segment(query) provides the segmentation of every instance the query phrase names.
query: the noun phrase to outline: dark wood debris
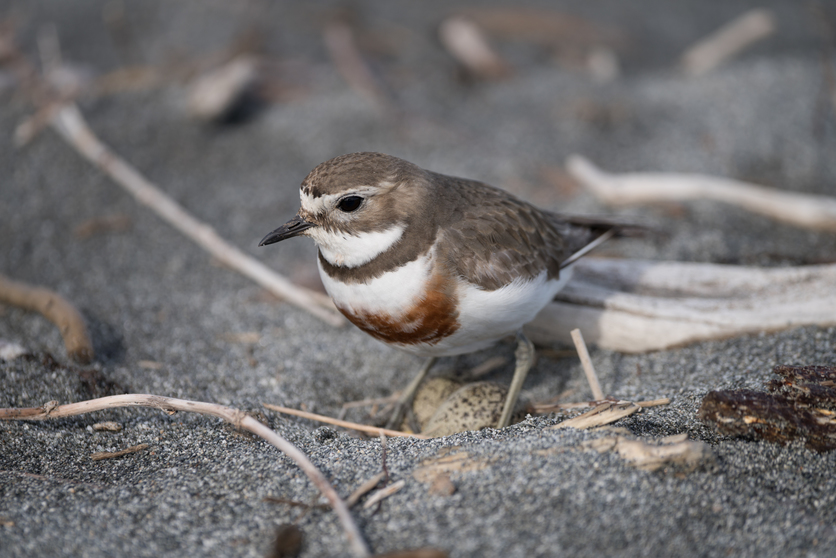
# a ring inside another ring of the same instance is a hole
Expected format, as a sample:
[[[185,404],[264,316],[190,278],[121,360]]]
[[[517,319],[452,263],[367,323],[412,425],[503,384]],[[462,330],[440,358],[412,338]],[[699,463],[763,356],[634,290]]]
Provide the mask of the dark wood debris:
[[[781,378],[769,381],[766,385],[768,392],[764,392],[746,389],[713,391],[706,395],[699,411],[700,419],[715,425],[720,433],[725,435],[761,439],[782,444],[795,439],[803,439],[808,448],[822,452],[836,449],[836,367],[826,366],[792,366],[780,365],[772,371]]]

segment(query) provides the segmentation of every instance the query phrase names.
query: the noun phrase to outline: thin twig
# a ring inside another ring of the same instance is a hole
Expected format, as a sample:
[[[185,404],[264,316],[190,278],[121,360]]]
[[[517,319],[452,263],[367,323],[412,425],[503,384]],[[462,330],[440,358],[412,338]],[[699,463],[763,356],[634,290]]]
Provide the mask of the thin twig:
[[[657,406],[667,405],[671,402],[670,398],[665,397],[652,400],[644,401],[640,401],[634,402],[638,405],[643,408],[647,408]]]
[[[760,8],[748,11],[726,24],[710,35],[689,48],[682,56],[681,63],[684,71],[687,75],[696,76],[704,74],[718,66],[752,44],[772,34],[776,27],[775,16],[768,10]]]
[[[343,420],[348,410],[352,408],[368,406],[375,406],[382,403],[392,403],[397,401],[400,395],[398,391],[389,396],[378,398],[370,398],[357,401],[348,402],[343,404],[340,412],[337,418],[339,420]]]
[[[94,351],[84,318],[81,314],[70,302],[54,291],[39,287],[34,287],[12,280],[0,274],[0,301],[24,309],[37,311],[58,327],[64,341],[67,352],[70,358],[78,362],[86,364],[94,359]]]
[[[571,330],[571,335],[582,364],[586,376],[592,392],[593,396],[596,400],[604,400],[604,395],[602,390],[592,363],[580,329]]]
[[[382,431],[379,436],[381,447],[381,458],[382,470],[384,474],[386,483],[390,482],[390,475],[387,464],[387,451],[386,436]]]
[[[194,241],[222,263],[248,277],[286,301],[312,314],[333,326],[345,325],[345,319],[335,311],[333,304],[328,297],[322,294],[296,285],[283,276],[275,272],[259,261],[245,254],[219,236],[212,227],[198,220],[125,161],[114,153],[93,134],[76,105],[68,104],[55,114],[50,124],[61,136],[82,155],[135,197],[137,201],[149,207],[170,224]]]
[[[371,495],[363,505],[363,509],[368,509],[384,499],[392,495],[402,489],[406,481],[402,479],[399,481],[381,489]]]
[[[150,446],[147,444],[140,444],[125,449],[113,452],[102,451],[91,454],[90,459],[94,461],[116,458],[133,453],[135,453],[146,449]]]
[[[263,403],[262,405],[266,408],[281,413],[296,416],[345,428],[379,436],[382,433],[388,436],[395,437],[411,437],[419,439],[429,439],[429,437],[419,434],[412,434],[384,428],[375,427],[337,419],[313,413],[275,405]]]
[[[628,205],[702,199],[708,199],[733,204],[780,221],[804,228],[836,231],[836,198],[825,196],[789,192],[724,178],[698,174],[652,173],[611,174],[603,171],[581,156],[572,154],[566,162],[567,169],[572,176],[589,189],[602,201],[611,205]]]
[[[346,505],[350,508],[354,506],[358,502],[361,497],[373,489],[385,478],[386,474],[382,472],[372,477],[359,486],[346,500]]]
[[[547,414],[553,412],[570,410],[588,407],[596,407],[610,400],[594,400],[590,401],[569,403],[536,403],[530,406],[530,411],[534,414]],[[646,401],[636,401],[635,404],[642,408],[646,408],[670,404],[671,400],[665,397]]]
[[[191,412],[218,417],[232,424],[237,428],[242,428],[264,439],[291,458],[310,479],[330,503],[342,523],[354,555],[360,557],[369,557],[370,553],[357,526],[350,514],[347,507],[324,476],[313,464],[304,453],[278,434],[243,411],[221,405],[146,394],[127,394],[100,398],[66,405],[58,405],[54,400],[41,407],[31,408],[10,408],[0,409],[0,420],[41,420],[72,416],[113,408],[137,406],[156,408],[171,413],[178,411]]]

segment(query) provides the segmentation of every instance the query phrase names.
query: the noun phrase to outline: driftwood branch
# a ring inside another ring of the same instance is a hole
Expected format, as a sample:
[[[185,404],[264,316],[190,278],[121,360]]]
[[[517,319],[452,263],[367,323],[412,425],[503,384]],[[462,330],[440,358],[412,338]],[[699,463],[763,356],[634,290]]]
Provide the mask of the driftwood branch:
[[[178,411],[191,412],[218,417],[230,423],[236,427],[244,429],[262,438],[283,452],[295,462],[311,480],[329,502],[342,523],[354,555],[360,557],[371,556],[368,548],[345,503],[339,496],[324,476],[313,464],[304,453],[278,434],[243,411],[221,405],[146,394],[127,394],[100,398],[71,404],[59,405],[54,400],[41,407],[31,408],[10,408],[0,409],[0,420],[41,420],[73,416],[106,409],[135,406],[156,408],[171,413]]]
[[[810,325],[836,327],[836,264],[767,269],[714,264],[590,258],[576,263],[571,281],[545,309],[525,329],[526,335],[535,342],[550,343],[557,341],[571,343],[568,324],[580,328],[586,340],[601,347],[631,353],[665,349],[695,342]]]
[[[799,227],[830,231],[836,231],[836,198],[824,196],[788,192],[729,179],[705,175],[670,173],[645,173],[611,174],[603,171],[581,156],[573,155],[566,162],[567,169],[572,176],[589,189],[603,202],[612,205],[628,205],[700,199],[708,199],[732,204]]]
[[[723,26],[713,33],[692,46],[682,55],[681,64],[685,74],[692,76],[698,76],[706,73],[717,67],[752,44],[766,38],[774,32],[776,27],[775,16],[768,10],[760,8],[748,11]]]
[[[51,122],[52,127],[77,151],[131,194],[142,204],[152,209],[166,221],[195,242],[224,264],[248,277],[284,300],[312,314],[333,326],[342,326],[346,321],[334,309],[333,304],[327,296],[295,285],[286,278],[278,274],[259,261],[245,254],[220,237],[213,228],[195,218],[100,141],[88,127],[76,105],[68,104],[56,113]]]
[[[37,311],[58,327],[62,335],[67,352],[70,358],[85,365],[94,359],[94,351],[85,321],[80,312],[68,301],[56,292],[45,288],[29,286],[0,275],[0,302],[5,303],[25,309]]]

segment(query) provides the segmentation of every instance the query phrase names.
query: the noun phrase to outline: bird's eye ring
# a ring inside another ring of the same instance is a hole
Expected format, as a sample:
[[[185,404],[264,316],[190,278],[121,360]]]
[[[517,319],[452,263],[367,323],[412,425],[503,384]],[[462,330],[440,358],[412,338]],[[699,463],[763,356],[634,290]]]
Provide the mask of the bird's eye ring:
[[[359,196],[350,195],[343,198],[337,203],[337,208],[344,212],[352,212],[358,209],[363,202],[363,198]]]

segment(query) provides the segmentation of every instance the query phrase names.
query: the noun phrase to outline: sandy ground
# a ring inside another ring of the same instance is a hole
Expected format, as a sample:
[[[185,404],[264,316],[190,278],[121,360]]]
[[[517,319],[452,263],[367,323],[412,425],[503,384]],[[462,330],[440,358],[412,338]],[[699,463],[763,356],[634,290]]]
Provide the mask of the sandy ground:
[[[99,136],[185,207],[237,246],[300,282],[315,285],[314,248],[306,239],[258,250],[257,241],[296,212],[298,184],[315,164],[347,151],[386,151],[432,170],[484,180],[551,209],[579,213],[609,213],[587,193],[550,182],[570,153],[581,153],[609,170],[706,172],[803,192],[836,195],[836,118],[820,94],[825,85],[817,20],[802,2],[772,2],[778,33],[707,76],[688,80],[674,70],[679,55],[688,45],[754,4],[646,1],[558,2],[547,6],[620,29],[630,40],[616,48],[622,75],[602,84],[540,45],[510,40],[495,43],[515,71],[505,82],[465,82],[435,36],[436,25],[455,8],[448,2],[351,2],[349,10],[365,56],[401,116],[396,118],[345,85],[321,41],[323,22],[347,6],[339,3],[125,2],[126,25],[104,24],[117,2],[2,2],[0,12],[13,20],[23,52],[35,57],[37,31],[54,22],[66,61],[98,76],[127,65],[197,67],[246,36],[261,36],[261,53],[274,60],[282,94],[246,121],[230,127],[195,122],[186,115],[184,79],[172,78],[157,87],[80,100],[82,110]],[[470,432],[431,441],[389,440],[386,462],[393,481],[406,480],[405,488],[375,508],[352,510],[374,553],[432,545],[455,556],[832,556],[836,551],[836,453],[818,455],[797,442],[786,446],[719,437],[695,417],[702,398],[711,389],[764,386],[776,364],[836,364],[836,328],[807,327],[634,356],[591,349],[606,394],[639,399],[671,396],[671,405],[648,409],[617,424],[641,436],[684,434],[710,444],[715,460],[694,471],[637,471],[611,453],[586,452],[582,443],[605,434],[551,429],[555,416],[535,417],[501,431]],[[265,401],[336,415],[343,402],[386,395],[403,386],[420,363],[349,328],[334,329],[294,307],[274,300],[248,280],[224,268],[89,165],[48,129],[23,149],[14,147],[11,130],[31,113],[31,105],[5,72],[0,77],[0,273],[54,289],[78,305],[88,321],[98,357],[90,367],[69,364],[58,330],[37,314],[0,306],[0,339],[20,343],[35,355],[0,363],[0,406],[36,406],[50,400],[70,402],[119,391],[158,394],[221,403],[257,413]],[[334,513],[276,503],[266,497],[318,503],[317,491],[293,463],[273,448],[214,419],[142,409],[122,410],[48,422],[0,424],[0,556],[265,556],[278,524],[296,522],[306,534],[302,557],[349,555]],[[611,242],[603,253],[630,257],[775,266],[836,262],[836,235],[799,230],[733,208],[705,202],[622,211],[620,215],[652,223],[663,232],[648,239]],[[344,496],[382,469],[380,442],[266,412],[264,419],[305,451]],[[524,397],[544,401],[572,388],[572,401],[590,398],[578,360],[543,357],[525,384]],[[446,452],[460,455],[468,465],[451,475],[453,495],[434,495],[413,473]],[[462,359],[441,361],[437,374],[466,369],[494,356],[512,357],[511,342]],[[73,231],[91,219],[116,215],[127,218],[128,228],[81,238]],[[92,461],[89,454],[146,443],[149,449],[120,459]],[[94,422],[119,421],[120,433],[93,431]],[[512,370],[510,361],[487,378],[508,383]]]

